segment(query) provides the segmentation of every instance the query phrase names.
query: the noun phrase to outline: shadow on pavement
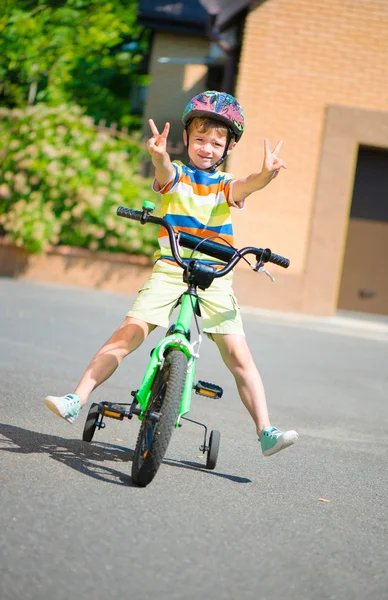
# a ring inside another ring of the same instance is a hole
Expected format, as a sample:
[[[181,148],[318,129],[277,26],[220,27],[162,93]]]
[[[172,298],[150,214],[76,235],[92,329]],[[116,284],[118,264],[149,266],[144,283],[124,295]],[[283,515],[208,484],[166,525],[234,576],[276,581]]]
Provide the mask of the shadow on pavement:
[[[48,454],[52,458],[72,468],[81,473],[96,479],[119,485],[132,485],[130,476],[115,469],[98,464],[92,461],[103,461],[125,462],[132,461],[133,451],[126,448],[106,443],[99,443],[89,444],[80,440],[63,438],[58,436],[45,434],[6,424],[0,424],[0,433],[5,439],[1,441],[1,450],[8,452],[25,454],[40,453]],[[7,447],[7,440],[10,444]]]
[[[0,424],[0,434],[4,439],[0,441],[0,449],[6,452],[23,454],[42,453],[47,454],[53,459],[83,474],[102,481],[119,485],[132,486],[131,476],[114,469],[97,463],[106,461],[122,463],[132,461],[134,452],[124,447],[103,442],[90,444],[78,439],[70,439],[25,429],[9,424]],[[236,483],[251,483],[249,479],[217,472],[213,470],[208,470],[200,463],[176,460],[165,458],[163,463],[170,466],[204,472],[211,475],[227,479]]]
[[[206,473],[210,475],[216,476],[227,479],[236,483],[251,483],[250,479],[218,472],[214,470],[210,470],[205,468],[204,464],[187,461],[181,461],[170,459],[165,459],[164,462],[166,465],[198,471]]]

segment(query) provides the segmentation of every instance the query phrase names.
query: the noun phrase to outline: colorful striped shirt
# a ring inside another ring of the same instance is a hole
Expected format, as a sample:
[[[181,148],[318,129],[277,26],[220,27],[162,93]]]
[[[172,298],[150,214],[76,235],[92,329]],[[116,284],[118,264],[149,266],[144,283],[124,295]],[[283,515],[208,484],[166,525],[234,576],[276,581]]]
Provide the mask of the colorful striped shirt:
[[[161,189],[157,189],[156,180],[152,189],[162,194],[161,212],[160,216],[164,218],[173,226],[176,231],[183,231],[204,238],[214,238],[215,242],[233,245],[233,232],[230,206],[240,207],[232,199],[232,184],[234,180],[231,174],[215,170],[211,172],[203,171],[189,165],[185,165],[178,161],[173,161],[173,165],[175,173],[174,178]],[[158,239],[160,248],[155,252],[155,262],[159,260],[173,260],[167,230],[162,226]],[[181,247],[180,252],[184,259],[193,258],[200,259],[211,264],[223,264],[199,252],[195,252]]]

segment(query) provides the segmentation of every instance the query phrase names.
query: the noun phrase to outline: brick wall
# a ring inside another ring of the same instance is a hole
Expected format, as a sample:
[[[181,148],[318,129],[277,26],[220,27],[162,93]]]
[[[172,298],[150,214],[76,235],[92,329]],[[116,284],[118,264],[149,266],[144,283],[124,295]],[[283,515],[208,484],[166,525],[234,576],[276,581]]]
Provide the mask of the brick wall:
[[[273,303],[278,309],[301,310],[309,304],[305,297],[310,293],[305,281],[313,220],[316,210],[316,188],[320,171],[321,149],[325,128],[326,113],[328,105],[340,105],[382,111],[388,110],[388,1],[384,0],[269,0],[256,3],[247,18],[240,64],[236,95],[245,108],[247,129],[240,143],[229,160],[228,168],[238,177],[260,169],[263,156],[263,138],[268,137],[273,147],[280,138],[284,141],[282,154],[289,167],[264,190],[253,195],[248,200],[246,209],[236,216],[236,237],[239,244],[254,243],[271,246],[275,251],[291,256],[293,265],[288,272],[279,274],[280,281],[285,286],[283,291],[269,292],[268,286],[261,285],[261,299],[253,299],[250,303],[270,307]],[[237,277],[237,285],[244,289],[244,275]],[[334,223],[337,216],[334,208],[332,218]],[[346,227],[340,234],[346,238]],[[326,250],[322,241],[322,254]]]
[[[205,38],[194,37],[157,32],[154,36],[150,66],[151,84],[147,98],[144,114],[144,132],[147,137],[149,133],[148,118],[153,118],[159,128],[163,127],[166,120],[171,123],[170,139],[175,146],[182,140],[182,129],[181,116],[184,108],[191,98],[205,89],[207,72],[207,67],[202,64],[161,64],[156,61],[160,57],[174,57],[203,58],[209,54],[209,43]]]

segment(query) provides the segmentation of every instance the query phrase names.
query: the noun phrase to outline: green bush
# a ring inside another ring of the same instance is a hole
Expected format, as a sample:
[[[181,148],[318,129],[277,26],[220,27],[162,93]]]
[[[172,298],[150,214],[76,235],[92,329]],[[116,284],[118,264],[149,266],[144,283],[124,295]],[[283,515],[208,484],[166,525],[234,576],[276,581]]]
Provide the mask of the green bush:
[[[104,250],[151,256],[157,244],[157,228],[116,217],[116,208],[120,205],[136,208],[140,208],[144,200],[156,201],[158,196],[151,191],[151,181],[139,175],[139,165],[145,151],[139,141],[117,139],[109,134],[95,130],[92,119],[85,116],[80,108],[75,106],[64,106],[50,108],[42,103],[25,109],[0,109],[0,227],[7,238],[30,252],[37,253],[44,251],[48,245],[66,245],[99,250]]]

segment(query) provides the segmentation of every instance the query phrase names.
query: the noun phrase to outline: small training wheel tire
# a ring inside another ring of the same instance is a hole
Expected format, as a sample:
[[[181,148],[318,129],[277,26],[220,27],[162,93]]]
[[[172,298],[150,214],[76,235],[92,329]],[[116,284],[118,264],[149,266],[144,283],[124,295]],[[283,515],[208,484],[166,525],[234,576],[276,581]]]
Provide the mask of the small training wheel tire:
[[[84,427],[82,439],[87,442],[91,442],[93,438],[97,424],[99,416],[98,405],[99,404],[93,403],[90,408],[88,414]]]
[[[220,441],[220,432],[216,430],[212,430],[210,434],[209,443],[209,448],[207,452],[207,457],[206,468],[212,470],[216,467],[217,460],[218,456]]]

